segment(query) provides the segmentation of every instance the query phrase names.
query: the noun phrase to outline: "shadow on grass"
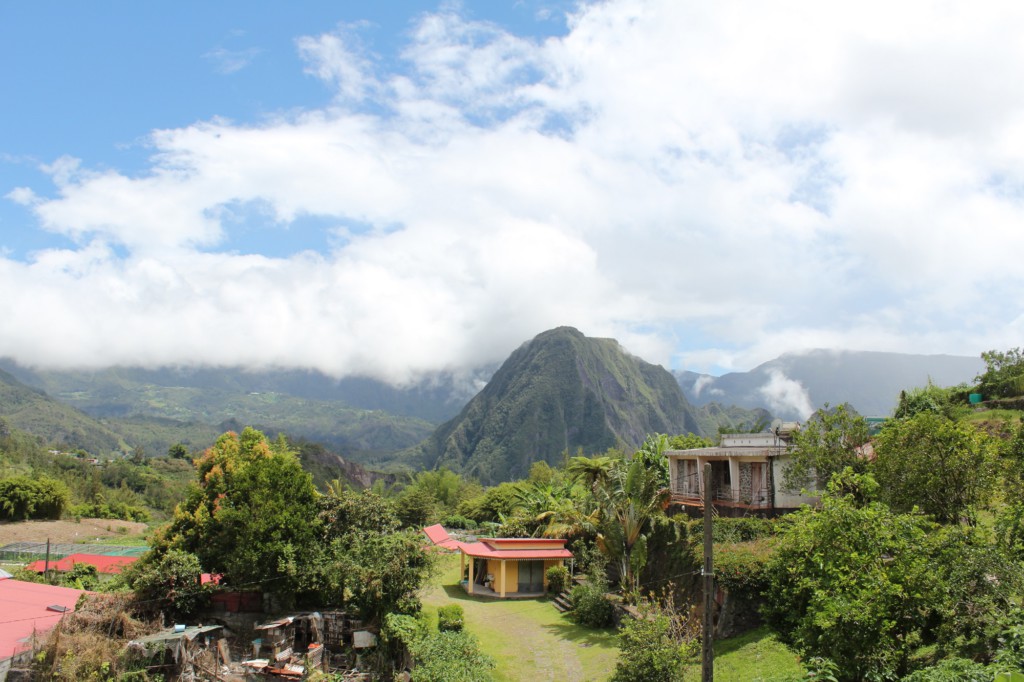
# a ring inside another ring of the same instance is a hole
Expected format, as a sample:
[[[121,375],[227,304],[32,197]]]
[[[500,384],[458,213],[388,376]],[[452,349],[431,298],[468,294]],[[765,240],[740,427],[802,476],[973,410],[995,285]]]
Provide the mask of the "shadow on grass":
[[[731,638],[722,640],[715,640],[713,647],[716,656],[729,654],[750,646],[755,645],[763,640],[774,640],[775,638],[771,631],[765,627],[759,627]]]
[[[582,647],[594,647],[606,649],[618,649],[618,642],[615,628],[603,629],[594,629],[577,624],[569,620],[564,614],[561,622],[542,626],[549,634],[563,640],[571,642]]]
[[[545,597],[525,597],[521,598],[511,597],[502,598],[497,596],[475,594],[470,596],[461,585],[449,585],[442,586],[443,590],[450,599],[483,603],[521,604],[532,603],[545,603],[549,600]]]

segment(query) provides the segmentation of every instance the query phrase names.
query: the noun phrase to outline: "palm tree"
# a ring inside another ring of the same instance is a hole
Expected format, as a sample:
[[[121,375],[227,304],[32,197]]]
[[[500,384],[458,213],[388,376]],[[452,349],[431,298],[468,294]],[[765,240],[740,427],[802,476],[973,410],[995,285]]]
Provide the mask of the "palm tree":
[[[599,485],[603,485],[608,478],[611,469],[616,460],[609,456],[588,457],[584,456],[574,456],[569,461],[566,468],[567,473],[576,480],[581,480],[592,491]]]
[[[613,561],[617,562],[623,590],[627,597],[636,593],[638,588],[639,574],[647,562],[647,535],[650,529],[652,519],[663,513],[669,498],[669,491],[662,483],[660,470],[655,467],[650,467],[643,457],[635,457],[627,462],[617,462],[610,470],[605,484],[595,488],[595,494],[601,513],[600,532],[597,539],[599,548]]]

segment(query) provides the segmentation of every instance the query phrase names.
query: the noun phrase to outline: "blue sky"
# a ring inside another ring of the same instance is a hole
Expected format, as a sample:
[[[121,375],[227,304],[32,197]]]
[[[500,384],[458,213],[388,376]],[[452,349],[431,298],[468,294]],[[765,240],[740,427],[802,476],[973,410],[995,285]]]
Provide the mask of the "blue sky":
[[[672,368],[744,370],[784,352],[820,347],[970,355],[1021,344],[1024,300],[1024,94],[1009,85],[1024,80],[1024,10],[1013,2],[972,5],[788,2],[763,7],[741,2],[523,0],[515,2],[0,3],[0,293],[0,354],[39,366],[95,367],[113,364],[313,367],[339,376],[362,373],[398,383],[500,361],[521,342],[554,325],[574,325],[589,335],[614,337],[639,356]]]

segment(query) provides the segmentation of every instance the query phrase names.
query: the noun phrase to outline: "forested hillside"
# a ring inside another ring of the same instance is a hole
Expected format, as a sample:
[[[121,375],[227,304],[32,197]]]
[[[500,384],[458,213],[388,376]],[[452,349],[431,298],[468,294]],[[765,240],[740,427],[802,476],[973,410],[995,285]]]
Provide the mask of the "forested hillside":
[[[209,446],[223,431],[254,424],[269,433],[283,432],[290,436],[324,443],[350,459],[367,460],[420,443],[435,427],[419,417],[394,415],[380,410],[356,408],[337,400],[324,400],[282,393],[245,390],[257,385],[300,386],[301,382],[288,373],[290,381],[252,378],[238,371],[190,373],[120,369],[100,371],[38,372],[16,367],[21,379],[36,382],[30,387],[10,373],[0,370],[0,413],[13,426],[35,434],[57,448],[82,449],[98,456],[141,449],[147,455],[161,455],[177,442],[201,449]],[[312,386],[294,389],[307,395],[328,394],[322,378],[311,380]]]
[[[490,483],[524,477],[535,461],[558,462],[566,452],[600,453],[612,447],[636,448],[649,433],[699,432],[700,428],[696,416],[670,372],[627,354],[615,340],[588,338],[575,329],[564,327],[544,332],[514,352],[485,387],[457,417],[438,428],[418,452],[424,468],[447,467]]]

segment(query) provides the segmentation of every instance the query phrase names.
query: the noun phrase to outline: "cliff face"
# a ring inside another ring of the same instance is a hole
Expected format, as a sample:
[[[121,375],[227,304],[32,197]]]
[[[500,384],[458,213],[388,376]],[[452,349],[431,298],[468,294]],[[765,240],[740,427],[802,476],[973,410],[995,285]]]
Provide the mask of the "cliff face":
[[[697,432],[699,428],[694,412],[671,373],[626,353],[614,339],[589,338],[573,328],[563,327],[542,333],[513,352],[482,391],[457,416],[437,429],[422,447],[422,461],[427,468],[444,466],[477,478],[487,484],[526,476],[532,463],[539,460],[558,464],[567,449],[573,455],[579,447],[587,454],[601,453],[611,447],[636,448],[648,434]]]

